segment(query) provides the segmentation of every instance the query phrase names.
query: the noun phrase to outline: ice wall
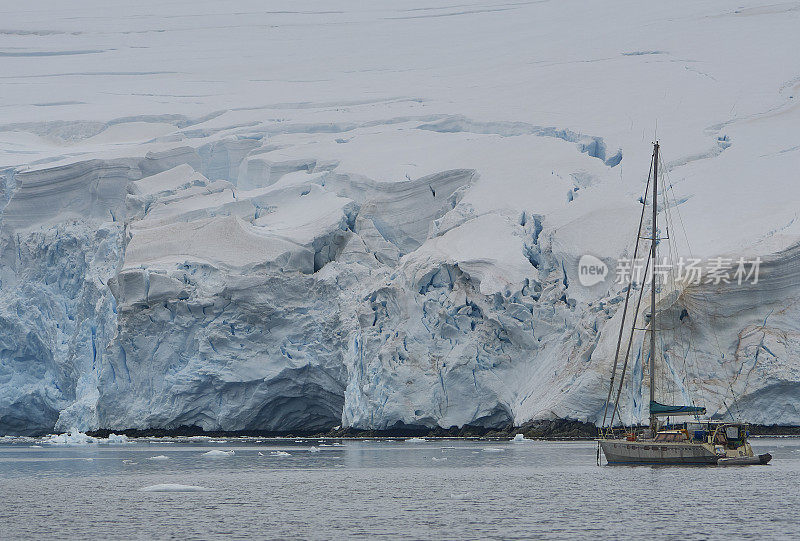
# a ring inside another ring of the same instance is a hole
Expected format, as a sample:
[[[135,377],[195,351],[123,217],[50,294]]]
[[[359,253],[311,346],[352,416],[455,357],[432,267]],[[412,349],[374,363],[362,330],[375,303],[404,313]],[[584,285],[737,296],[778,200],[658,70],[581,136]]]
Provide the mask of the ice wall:
[[[569,2],[507,3],[487,1],[468,10],[433,1],[365,9],[360,2],[342,2],[336,13],[319,1],[300,12],[290,3],[268,11],[246,6],[221,12],[217,2],[196,2],[191,15],[170,4],[139,2],[111,15],[100,2],[7,10],[0,36],[3,93],[0,156],[0,433],[30,433],[69,429],[198,426],[210,429],[316,430],[341,424],[357,427],[499,425],[553,417],[599,420],[625,292],[609,281],[590,288],[580,286],[576,262],[587,253],[610,265],[631,252],[655,124],[665,157],[665,186],[681,220],[670,224],[669,236],[691,238],[680,255],[763,258],[760,283],[687,286],[659,310],[673,331],[661,346],[668,364],[659,376],[666,398],[695,398],[719,416],[731,413],[753,422],[798,424],[798,245],[797,121],[796,24],[793,7],[688,2],[662,9],[626,2],[577,8]],[[636,339],[623,397],[625,421],[641,418],[647,389],[640,339]],[[749,40],[719,40],[746,29]]]

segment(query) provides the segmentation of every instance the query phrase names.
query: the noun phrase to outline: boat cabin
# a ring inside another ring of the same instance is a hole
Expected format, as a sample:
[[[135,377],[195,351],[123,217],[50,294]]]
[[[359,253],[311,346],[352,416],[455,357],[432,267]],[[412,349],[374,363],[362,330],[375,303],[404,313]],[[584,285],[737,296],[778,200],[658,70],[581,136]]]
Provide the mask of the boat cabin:
[[[746,441],[749,435],[749,428],[747,424],[718,421],[690,421],[688,422],[669,425],[657,433],[655,439],[657,441],[688,441],[703,442],[723,446],[730,449],[738,448]]]

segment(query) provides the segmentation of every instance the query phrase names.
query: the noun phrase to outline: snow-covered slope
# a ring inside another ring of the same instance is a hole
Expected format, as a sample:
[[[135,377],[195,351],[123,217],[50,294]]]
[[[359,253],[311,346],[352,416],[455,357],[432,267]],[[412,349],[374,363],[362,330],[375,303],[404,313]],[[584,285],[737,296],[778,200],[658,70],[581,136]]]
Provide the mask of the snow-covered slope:
[[[668,362],[663,392],[680,397],[689,390],[714,413],[732,412],[754,422],[800,424],[800,259],[799,184],[800,4],[684,2],[653,6],[631,1],[590,4],[568,1],[514,3],[486,0],[461,5],[435,0],[396,3],[296,2],[141,2],[116,6],[94,0],[75,6],[53,1],[3,11],[0,38],[0,433],[28,433],[70,429],[199,426],[209,429],[318,429],[341,424],[363,428],[521,423],[534,418],[600,419],[624,294],[611,280],[617,257],[630,254],[655,130],[662,144],[675,207],[692,245],[677,245],[680,255],[763,258],[759,283],[687,286],[660,316],[678,330],[662,345]],[[637,342],[624,400],[626,421],[643,415],[642,360]],[[578,282],[577,261],[588,253],[612,266],[610,279],[588,289]]]

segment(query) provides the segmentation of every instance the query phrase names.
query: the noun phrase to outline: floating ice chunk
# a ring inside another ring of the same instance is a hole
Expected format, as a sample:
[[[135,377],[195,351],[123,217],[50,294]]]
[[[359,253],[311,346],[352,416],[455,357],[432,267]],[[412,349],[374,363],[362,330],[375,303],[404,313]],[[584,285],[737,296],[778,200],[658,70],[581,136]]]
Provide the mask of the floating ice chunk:
[[[521,442],[526,441],[523,434],[519,433],[517,434],[516,434],[512,441],[515,442]]]
[[[151,457],[147,460],[152,460],[159,461],[168,460],[169,458],[168,456],[162,455],[158,455],[156,456]]]
[[[129,443],[129,438],[125,435],[118,435],[111,433],[107,439],[107,443],[112,444],[125,444]]]
[[[28,447],[33,448],[42,448],[42,446],[40,445],[31,445]]]
[[[202,456],[212,458],[220,458],[233,456],[236,453],[232,450],[225,451],[223,450],[218,450],[214,449],[204,453]]]
[[[132,460],[127,459],[123,459],[122,462],[124,464],[131,465],[138,464],[138,463]]]
[[[446,461],[447,459],[447,457],[438,458],[436,457],[432,457],[432,460],[437,462],[442,461]]]
[[[211,443],[227,443],[227,440],[221,439],[222,440],[209,439],[208,442]]]
[[[278,456],[282,457],[287,456],[291,456],[290,453],[283,451],[274,451],[269,454],[272,456]]]
[[[427,441],[423,438],[415,437],[407,439],[406,438],[405,442],[414,443],[423,443]]]
[[[505,449],[497,448],[485,448],[484,447],[483,452],[488,452],[492,453],[503,452],[504,450]]]
[[[49,435],[42,443],[61,445],[77,445],[94,444],[98,442],[98,440],[75,429],[71,429],[68,433]]]
[[[262,452],[258,452],[258,456],[264,456],[264,454]]]
[[[143,492],[204,492],[214,490],[205,487],[179,484],[166,483],[164,484],[158,484],[144,487],[139,490]]]
[[[309,452],[315,453],[320,452],[320,449],[318,447],[314,446],[312,446],[309,450]]]

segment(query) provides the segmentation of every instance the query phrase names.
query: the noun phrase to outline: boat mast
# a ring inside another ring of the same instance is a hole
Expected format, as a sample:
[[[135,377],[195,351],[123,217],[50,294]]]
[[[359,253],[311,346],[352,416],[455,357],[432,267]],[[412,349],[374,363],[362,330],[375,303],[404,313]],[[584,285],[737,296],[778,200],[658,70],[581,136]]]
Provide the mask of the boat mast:
[[[658,177],[659,145],[658,141],[654,142],[652,209],[653,215],[651,233],[651,285],[650,322],[651,328],[650,339],[650,358],[649,362],[650,376],[650,403],[651,407],[655,400],[655,368],[656,346],[656,312],[655,308],[656,300],[656,273],[657,215]],[[657,416],[651,413],[650,416],[650,427],[653,431],[657,430]]]

